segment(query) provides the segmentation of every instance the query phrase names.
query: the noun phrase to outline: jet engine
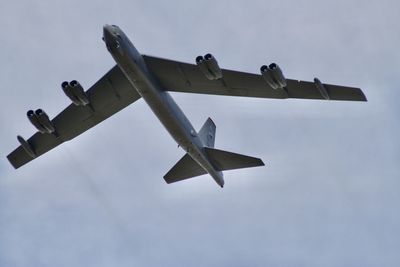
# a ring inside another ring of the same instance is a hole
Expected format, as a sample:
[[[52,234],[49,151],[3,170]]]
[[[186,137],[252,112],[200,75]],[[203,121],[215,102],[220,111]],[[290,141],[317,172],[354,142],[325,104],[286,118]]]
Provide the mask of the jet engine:
[[[71,100],[76,106],[85,106],[89,104],[89,100],[88,97],[80,83],[75,80],[74,80],[70,82],[64,81],[61,85],[61,86],[64,92]]]
[[[212,80],[217,80],[222,78],[222,72],[220,68],[216,59],[210,54],[206,54],[203,58],[203,56],[198,56],[196,59],[196,63],[199,68],[204,75],[205,75],[207,79]]]
[[[273,63],[268,66],[264,65],[260,68],[260,69],[262,76],[269,86],[274,89],[282,89],[286,87],[287,83],[285,78],[280,68],[276,63]]]
[[[27,113],[27,116],[29,120],[39,132],[44,133],[46,133],[46,129],[39,123],[37,116],[33,110],[29,110]]]
[[[50,120],[47,114],[41,109],[37,109],[36,111],[30,110],[27,112],[27,116],[30,121],[40,133],[53,133],[55,132],[55,128],[53,124]]]

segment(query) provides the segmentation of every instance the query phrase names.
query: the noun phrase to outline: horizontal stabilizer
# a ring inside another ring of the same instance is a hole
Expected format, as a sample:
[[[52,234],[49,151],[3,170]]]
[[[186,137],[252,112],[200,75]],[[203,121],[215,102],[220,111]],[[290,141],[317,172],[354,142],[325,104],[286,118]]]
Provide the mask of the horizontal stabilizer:
[[[263,166],[265,165],[261,159],[244,155],[234,153],[207,147],[204,147],[206,153],[211,161],[218,171],[230,170],[235,169],[246,168],[250,167]]]
[[[164,177],[165,180],[168,184],[171,183],[187,179],[197,176],[202,175],[207,173],[197,162],[193,160],[189,154],[185,154],[174,166]]]

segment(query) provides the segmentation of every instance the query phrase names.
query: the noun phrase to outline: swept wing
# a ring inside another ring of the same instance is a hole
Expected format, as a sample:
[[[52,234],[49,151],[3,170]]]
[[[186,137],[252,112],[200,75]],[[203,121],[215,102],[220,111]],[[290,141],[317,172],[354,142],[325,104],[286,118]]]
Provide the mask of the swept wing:
[[[26,141],[18,137],[21,145],[7,156],[11,164],[16,168],[20,167],[35,158],[54,148],[62,143],[71,139],[77,136],[106,119],[140,98],[140,96],[125,77],[117,65],[115,66],[90,88],[86,93],[89,103],[84,106],[79,106],[71,104],[50,121],[56,130],[54,133],[42,133],[38,131]]]
[[[86,94],[89,104],[82,106],[71,104],[50,121],[56,131],[50,134],[37,132],[27,140],[20,137],[18,139],[21,145],[7,156],[12,165],[17,168],[52,149],[60,144],[77,136],[139,99],[140,96],[130,83],[117,65],[116,65],[89,89]],[[150,72],[155,76],[166,91],[204,94],[284,99],[288,98],[311,99],[326,99],[319,89],[315,82],[302,81],[290,79],[286,79],[287,85],[284,89],[275,90],[266,83],[261,75],[225,69],[221,69],[222,78],[210,80],[201,71],[197,65],[161,58],[143,55],[144,60]],[[329,100],[367,101],[363,92],[358,88],[327,84],[323,84],[324,89],[329,95]]]
[[[314,82],[302,81],[290,79],[286,79],[287,83],[285,90],[277,90],[272,88],[266,83],[261,75],[230,70],[222,69],[222,79],[210,80],[202,73],[197,65],[145,55],[143,57],[149,70],[154,74],[167,91],[204,94],[253,97],[283,99],[289,98],[310,99],[325,99],[316,86]],[[329,95],[329,100],[339,100],[366,101],[366,98],[362,91],[358,88],[327,84],[323,84]]]

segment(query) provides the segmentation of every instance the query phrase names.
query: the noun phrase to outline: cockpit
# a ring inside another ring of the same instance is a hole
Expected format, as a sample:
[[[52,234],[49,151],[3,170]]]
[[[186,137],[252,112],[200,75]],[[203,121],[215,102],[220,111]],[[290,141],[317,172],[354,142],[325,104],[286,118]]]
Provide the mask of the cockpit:
[[[106,43],[107,48],[111,53],[113,48],[116,49],[120,48],[121,46],[121,39],[122,41],[121,31],[118,26],[114,25],[110,25],[106,24],[103,28],[103,36],[102,38],[105,43]]]

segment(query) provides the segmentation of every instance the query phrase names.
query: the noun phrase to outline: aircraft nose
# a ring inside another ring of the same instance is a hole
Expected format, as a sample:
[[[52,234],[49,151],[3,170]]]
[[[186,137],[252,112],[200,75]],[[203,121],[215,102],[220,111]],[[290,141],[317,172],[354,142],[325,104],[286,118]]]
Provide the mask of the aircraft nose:
[[[112,35],[111,26],[107,24],[103,26],[103,38],[102,38],[103,40],[106,44],[110,42],[112,39]]]
[[[118,35],[116,26],[107,24],[103,26],[103,38],[102,38],[105,43],[107,48],[110,53],[113,53],[117,51],[121,54],[123,53],[123,52],[120,45],[120,40],[118,40]]]
[[[107,50],[112,54],[118,53],[118,54],[122,55],[124,52],[123,48],[121,44],[122,42],[119,28],[116,26],[107,24],[103,26],[103,40],[106,44]]]

